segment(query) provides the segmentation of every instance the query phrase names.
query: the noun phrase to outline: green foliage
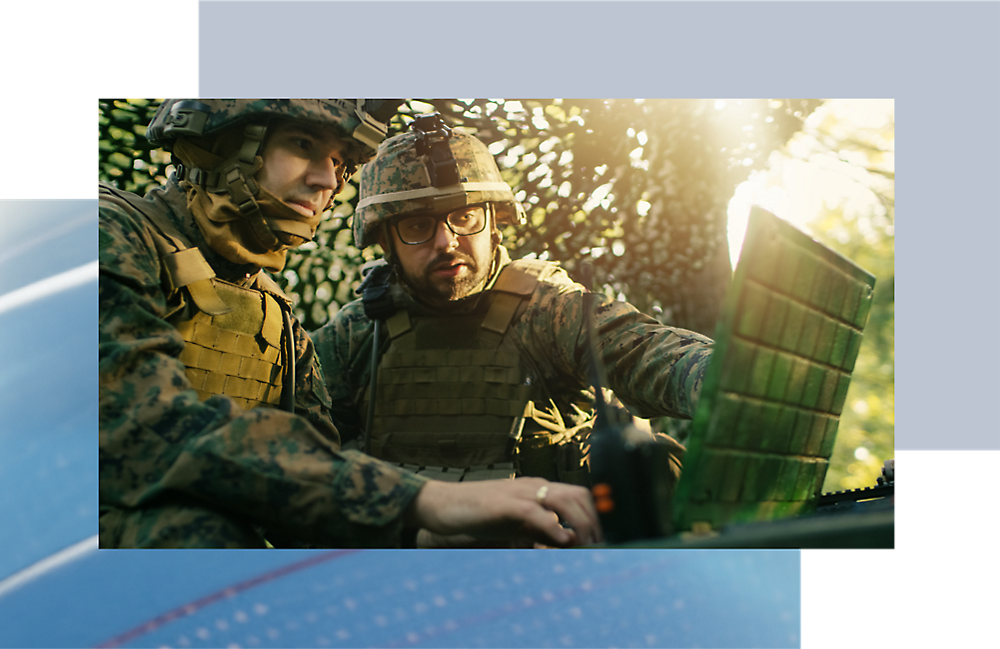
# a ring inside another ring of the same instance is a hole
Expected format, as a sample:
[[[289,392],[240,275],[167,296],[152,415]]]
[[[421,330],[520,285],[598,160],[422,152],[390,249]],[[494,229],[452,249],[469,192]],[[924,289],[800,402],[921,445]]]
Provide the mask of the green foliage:
[[[145,130],[162,100],[136,99],[109,99],[99,101],[99,178],[121,189],[143,195],[152,188],[165,182],[172,170],[169,154],[152,146],[145,137]]]
[[[871,227],[875,224],[888,222],[884,215],[847,213],[840,207],[830,210],[813,224],[814,231],[821,240],[877,276],[872,305],[840,425],[838,435],[824,489],[830,491],[873,486],[880,473],[883,461],[894,457],[894,239],[892,226]],[[845,244],[835,237],[841,231],[849,231],[850,237]]]
[[[597,285],[667,323],[711,334],[730,278],[726,232],[726,204],[735,187],[801,127],[803,119],[819,104],[819,100],[755,100],[720,102],[709,100],[409,100],[391,123],[391,134],[405,130],[413,115],[438,110],[451,125],[462,127],[490,145],[506,177],[529,212],[529,224],[507,229],[505,242],[515,257],[531,254],[562,262],[572,274],[582,259],[593,259]],[[360,252],[351,245],[349,226],[357,198],[356,178],[338,198],[332,216],[321,225],[314,242],[292,252],[277,281],[296,298],[296,313],[308,330],[317,328],[354,296],[363,263],[380,255],[377,248]],[[100,178],[140,195],[164,180],[171,170],[168,154],[152,149],[142,135],[159,102],[155,100],[105,100],[100,102]]]
[[[815,100],[754,100],[719,102],[711,100],[611,99],[485,100],[432,100],[432,107],[488,144],[498,158],[502,171],[528,212],[529,224],[508,230],[505,241],[515,257],[533,254],[563,263],[572,276],[582,259],[593,259],[595,281],[609,292],[670,324],[711,334],[731,276],[726,233],[726,206],[737,184],[766,163],[769,153],[785,143],[819,102]]]
[[[859,191],[857,198],[830,205],[808,226],[812,235],[873,273],[877,277],[872,306],[840,425],[837,440],[824,486],[825,492],[873,486],[880,473],[884,461],[894,457],[894,125],[892,118],[878,128],[856,128],[830,111],[818,126],[808,128],[797,137],[806,144],[798,154],[813,161],[825,158],[834,170],[852,179]]]

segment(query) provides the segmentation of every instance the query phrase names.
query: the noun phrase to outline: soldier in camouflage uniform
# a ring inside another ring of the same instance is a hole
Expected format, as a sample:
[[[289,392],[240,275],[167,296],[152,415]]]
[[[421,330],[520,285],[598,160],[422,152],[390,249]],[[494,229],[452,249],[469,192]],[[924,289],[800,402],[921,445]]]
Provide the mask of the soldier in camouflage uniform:
[[[334,405],[333,413],[346,443],[355,440],[374,456],[436,478],[460,481],[527,475],[588,485],[586,454],[593,413],[585,319],[592,316],[611,389],[634,415],[691,418],[713,342],[700,334],[664,326],[628,304],[599,296],[594,314],[584,312],[584,287],[572,281],[557,263],[529,260],[511,261],[497,226],[525,218],[484,143],[449,127],[436,115],[417,117],[409,132],[387,139],[361,173],[361,196],[354,222],[355,242],[361,249],[379,241],[387,261],[365,279],[366,298],[350,303],[313,336]],[[675,451],[675,476],[684,447],[663,435]],[[377,381],[371,381],[376,343]],[[387,279],[380,290],[378,273]],[[374,408],[368,408],[373,387]]]
[[[497,495],[487,488],[453,489],[352,451],[341,452],[339,435],[330,417],[331,402],[310,339],[292,315],[289,301],[261,269],[281,271],[287,250],[313,238],[319,220],[356,166],[370,157],[386,133],[385,123],[397,104],[366,100],[169,100],[160,107],[147,132],[150,140],[173,152],[178,172],[144,198],[100,185],[99,378],[100,547],[264,547],[267,543],[350,547],[411,545],[417,528],[495,536],[522,535],[560,545],[594,542],[600,533],[587,491],[550,490],[545,481],[523,482]],[[552,511],[573,522],[576,532],[560,528]]]

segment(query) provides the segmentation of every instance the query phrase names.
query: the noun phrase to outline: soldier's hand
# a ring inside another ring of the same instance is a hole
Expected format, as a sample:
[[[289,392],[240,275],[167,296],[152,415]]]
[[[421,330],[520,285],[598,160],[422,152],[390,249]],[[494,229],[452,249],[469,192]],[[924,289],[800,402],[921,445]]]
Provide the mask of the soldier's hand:
[[[564,547],[596,543],[602,539],[598,517],[589,491],[580,486],[549,482],[540,478],[521,478],[513,480],[495,480],[460,483],[450,483],[432,480],[425,483],[406,513],[406,525],[421,527],[437,534],[467,534],[480,538],[525,539],[551,546]],[[560,525],[559,518],[565,521],[569,528]]]

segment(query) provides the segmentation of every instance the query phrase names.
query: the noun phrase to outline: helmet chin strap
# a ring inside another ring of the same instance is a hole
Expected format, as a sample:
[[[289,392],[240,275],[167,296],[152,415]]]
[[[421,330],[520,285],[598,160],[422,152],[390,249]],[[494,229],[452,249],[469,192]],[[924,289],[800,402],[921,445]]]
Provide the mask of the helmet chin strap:
[[[219,223],[238,218],[242,223],[239,229],[247,247],[261,253],[274,252],[300,245],[313,239],[322,214],[332,206],[336,194],[347,180],[340,177],[336,190],[322,210],[311,217],[305,217],[258,183],[254,177],[263,165],[261,151],[267,128],[266,124],[249,124],[244,127],[242,141],[237,151],[228,158],[224,159],[186,140],[178,140],[176,150],[182,161],[178,169],[178,176],[214,196],[212,203],[218,205],[223,196],[230,209],[212,209],[208,217]]]
[[[254,177],[264,163],[260,153],[267,128],[266,124],[249,123],[244,126],[242,143],[237,151],[228,158],[223,159],[185,139],[180,139],[175,146],[175,153],[182,162],[177,171],[178,178],[215,194],[226,193],[232,204],[246,222],[247,229],[255,240],[256,246],[263,250],[277,250],[284,245],[269,227],[256,199],[260,192],[260,187]]]
[[[381,239],[380,244],[383,250],[382,258],[389,266],[393,270],[388,281],[397,283],[408,293],[415,296],[415,292],[406,281],[404,272],[401,264],[394,250],[395,242],[390,228],[388,222],[384,221],[380,224],[381,228]]]

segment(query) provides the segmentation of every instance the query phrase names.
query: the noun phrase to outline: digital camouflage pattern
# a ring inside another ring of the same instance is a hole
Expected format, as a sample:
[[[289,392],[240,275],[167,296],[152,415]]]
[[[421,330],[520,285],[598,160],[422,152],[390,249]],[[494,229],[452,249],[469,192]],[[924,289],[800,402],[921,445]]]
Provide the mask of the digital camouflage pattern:
[[[360,199],[353,222],[354,243],[362,249],[375,242],[375,230],[379,223],[399,214],[423,210],[447,211],[464,205],[490,201],[494,203],[498,223],[523,222],[524,214],[511,189],[502,178],[493,156],[481,141],[458,130],[453,130],[443,136],[457,166],[457,176],[462,182],[444,186],[434,185],[427,166],[430,156],[421,152],[421,138],[428,137],[416,130],[388,138],[379,148],[376,158],[361,168]]]
[[[233,125],[259,116],[280,117],[310,121],[331,129],[350,146],[347,154],[355,165],[363,164],[375,154],[375,149],[385,136],[388,119],[380,115],[376,118],[368,111],[382,112],[387,106],[385,100],[341,99],[167,99],[158,109],[145,134],[152,143],[169,151],[178,136],[198,137],[216,133]],[[398,102],[390,106],[393,113]],[[185,106],[195,106],[194,111]]]
[[[330,418],[330,399],[310,340],[296,320],[293,325],[296,353],[296,414],[265,407],[243,410],[227,397],[215,396],[199,402],[179,359],[185,341],[167,319],[171,305],[161,281],[162,269],[146,219],[133,210],[101,200],[99,214],[99,453],[100,547],[260,547],[265,538],[330,547],[398,546],[402,532],[402,514],[424,481],[353,451],[341,452],[338,432]],[[207,247],[186,207],[183,193],[172,178],[166,187],[154,189],[144,200],[159,203],[180,231],[196,244],[222,280],[246,284],[257,268],[227,262]]]
[[[601,357],[607,371],[608,385],[633,414],[640,417],[665,416],[691,418],[714,345],[710,339],[690,331],[665,326],[626,303],[599,296],[593,319]],[[540,384],[545,395],[553,401],[565,421],[580,421],[580,406],[591,412],[594,397],[590,386],[589,347],[585,324],[584,287],[572,281],[563,269],[555,268],[553,274],[538,284],[524,312],[513,321],[506,335],[510,336]],[[361,436],[364,428],[363,396],[368,385],[374,323],[365,316],[360,299],[347,305],[326,325],[312,334],[333,402],[333,416],[346,442]],[[460,310],[483,298],[482,292],[450,305]],[[510,261],[506,250],[500,246],[501,268]],[[408,308],[419,313],[423,307],[411,301]],[[536,407],[544,411],[552,406],[535,400]]]

